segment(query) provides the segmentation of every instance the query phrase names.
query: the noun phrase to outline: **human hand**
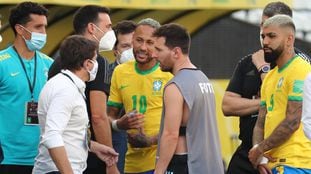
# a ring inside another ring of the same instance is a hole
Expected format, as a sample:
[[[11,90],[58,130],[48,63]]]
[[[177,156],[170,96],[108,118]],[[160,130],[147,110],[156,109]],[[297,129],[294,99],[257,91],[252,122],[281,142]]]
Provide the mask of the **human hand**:
[[[119,154],[113,149],[110,147],[106,146],[102,144],[96,143],[98,142],[91,141],[91,152],[95,153],[97,156],[99,158],[106,163],[107,166],[111,166],[116,163],[117,163]]]
[[[252,54],[252,61],[255,66],[256,66],[257,70],[258,70],[264,65],[268,64],[269,63],[265,62],[264,57],[264,53],[263,49],[261,49],[256,52]]]
[[[121,129],[125,130],[132,129],[137,129],[143,126],[144,120],[144,115],[136,111],[132,111],[122,116],[119,120],[118,118],[117,125],[119,129]]]
[[[272,172],[270,168],[269,168],[267,164],[259,164],[257,168],[260,174],[272,174]]]
[[[261,159],[262,159],[263,155],[263,151],[260,146],[260,145],[257,144],[253,146],[250,150],[248,154],[248,157],[254,168],[257,168],[258,164],[259,164]]]

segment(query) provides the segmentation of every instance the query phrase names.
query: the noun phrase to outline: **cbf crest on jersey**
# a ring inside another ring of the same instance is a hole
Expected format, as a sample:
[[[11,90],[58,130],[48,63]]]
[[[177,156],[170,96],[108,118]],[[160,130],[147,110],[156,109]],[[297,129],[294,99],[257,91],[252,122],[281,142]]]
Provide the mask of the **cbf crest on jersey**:
[[[161,95],[161,91],[163,84],[164,83],[160,80],[157,80],[153,81],[153,95]]]

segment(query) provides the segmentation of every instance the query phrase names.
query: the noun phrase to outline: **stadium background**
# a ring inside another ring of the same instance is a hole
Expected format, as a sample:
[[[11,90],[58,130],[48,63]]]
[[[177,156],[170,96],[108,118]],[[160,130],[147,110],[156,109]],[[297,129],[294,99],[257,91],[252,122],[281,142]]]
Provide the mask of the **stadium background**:
[[[105,6],[111,8],[111,19],[113,24],[121,20],[132,20],[136,22],[144,18],[149,17],[156,19],[162,24],[173,22],[178,23],[185,26],[191,34],[192,41],[190,57],[195,65],[204,71],[213,83],[216,96],[218,129],[220,137],[222,153],[225,163],[228,164],[232,154],[239,144],[238,135],[238,118],[234,117],[224,117],[221,110],[221,102],[228,82],[234,69],[235,65],[240,58],[257,50],[260,48],[259,37],[259,26],[233,17],[232,13],[240,10],[244,10],[261,8],[271,1],[267,0],[33,0],[33,2],[38,2],[44,4],[49,10],[48,26],[47,31],[48,36],[47,43],[42,51],[53,58],[61,42],[68,35],[73,34],[72,21],[72,17],[74,13],[80,6],[88,4],[95,4]],[[0,49],[4,48],[12,43],[14,35],[8,23],[8,18],[10,10],[15,4],[21,2],[20,0],[0,0],[0,11],[2,26],[0,30],[3,40],[0,44]],[[296,46],[310,55],[311,46],[309,42],[297,38]],[[112,52],[105,52],[102,54],[112,62],[114,57]],[[295,5],[295,0],[282,0],[292,7]]]

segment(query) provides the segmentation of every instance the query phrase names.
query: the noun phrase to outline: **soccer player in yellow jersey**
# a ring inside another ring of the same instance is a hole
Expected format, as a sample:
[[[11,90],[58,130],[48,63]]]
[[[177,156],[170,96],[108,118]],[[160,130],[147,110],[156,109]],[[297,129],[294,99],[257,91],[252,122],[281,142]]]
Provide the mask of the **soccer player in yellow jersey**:
[[[128,150],[125,159],[125,173],[129,173],[152,174],[155,167],[155,162],[157,146],[157,140],[160,124],[162,108],[162,98],[164,85],[172,78],[172,74],[163,72],[159,69],[159,63],[152,56],[155,39],[151,36],[155,30],[160,27],[159,23],[153,19],[147,18],[138,23],[133,35],[133,50],[135,61],[130,61],[117,66],[113,73],[111,82],[110,95],[108,101],[108,114],[112,120],[112,127],[114,130],[123,129],[128,130]],[[118,113],[123,106],[125,109],[126,115],[118,119]],[[128,114],[133,110],[139,114]]]
[[[261,173],[286,174],[311,173],[311,142],[304,135],[301,122],[303,82],[307,75],[311,70],[311,66],[304,60],[295,54],[294,50],[295,32],[295,26],[291,18],[285,15],[275,15],[264,22],[261,36],[263,40],[263,47],[265,55],[265,61],[269,63],[276,64],[276,67],[267,74],[263,82],[261,89],[261,103],[258,118],[253,133],[253,147],[249,152],[249,158],[254,167],[262,166],[266,170],[260,170]]]

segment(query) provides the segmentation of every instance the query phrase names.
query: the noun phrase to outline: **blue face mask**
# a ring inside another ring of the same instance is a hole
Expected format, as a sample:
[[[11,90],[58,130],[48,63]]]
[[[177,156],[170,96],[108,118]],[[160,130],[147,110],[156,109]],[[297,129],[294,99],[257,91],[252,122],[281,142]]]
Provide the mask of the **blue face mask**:
[[[34,32],[30,32],[29,30],[22,26],[23,28],[31,34],[31,39],[29,40],[25,39],[24,36],[22,36],[25,41],[26,44],[28,49],[31,51],[34,51],[41,50],[44,46],[46,42],[47,35],[45,34]]]

